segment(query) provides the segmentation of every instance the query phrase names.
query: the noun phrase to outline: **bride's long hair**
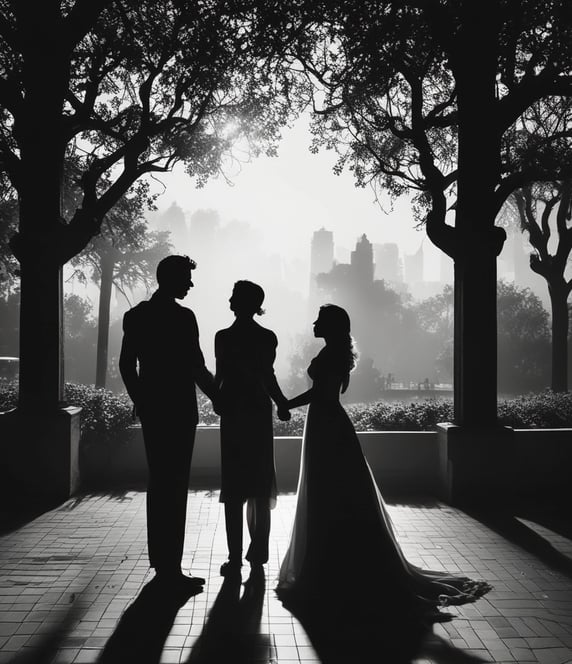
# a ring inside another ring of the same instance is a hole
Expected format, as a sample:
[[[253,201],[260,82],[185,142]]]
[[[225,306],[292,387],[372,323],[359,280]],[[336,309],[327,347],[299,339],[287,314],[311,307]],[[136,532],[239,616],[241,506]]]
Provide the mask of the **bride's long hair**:
[[[349,316],[346,310],[337,305],[331,304],[327,304],[320,307],[320,313],[327,328],[328,347],[335,352],[336,356],[341,360],[344,371],[344,376],[342,386],[342,394],[346,391],[349,384],[350,376],[350,372],[356,367],[358,355],[351,332],[351,325]]]

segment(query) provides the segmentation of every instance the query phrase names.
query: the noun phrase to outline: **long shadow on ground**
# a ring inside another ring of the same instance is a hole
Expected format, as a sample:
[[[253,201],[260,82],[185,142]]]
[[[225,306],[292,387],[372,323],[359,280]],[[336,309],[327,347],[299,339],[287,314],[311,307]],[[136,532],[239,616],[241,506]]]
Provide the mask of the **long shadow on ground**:
[[[557,533],[562,537],[569,540],[567,548],[572,552],[572,525],[570,521],[570,509],[564,506],[535,506],[525,505],[520,507],[487,509],[470,508],[464,509],[467,514],[511,542],[539,559],[544,564],[554,570],[572,579],[572,555],[568,555],[558,549],[544,536],[540,534],[521,520],[531,521]]]
[[[58,507],[63,503],[60,501],[53,501],[34,499],[28,499],[16,493],[9,496],[3,494],[0,498],[0,502],[2,506],[0,509],[0,535],[5,535],[18,529],[33,521],[41,515]]]
[[[53,510],[71,511],[80,506],[84,501],[99,497],[120,502],[132,500],[128,494],[134,489],[128,488],[118,488],[107,490],[79,493],[68,499],[62,500],[51,499],[46,497],[27,496],[15,489],[9,492],[0,488],[0,535],[4,535],[17,530],[44,514]]]
[[[164,646],[179,610],[191,596],[201,593],[203,588],[198,588],[193,592],[174,588],[170,585],[162,584],[153,578],[142,590],[134,602],[128,608],[122,616],[113,634],[109,639],[97,660],[99,664],[124,664],[131,662],[138,664],[156,664],[160,662]]]
[[[393,664],[410,664],[421,658],[429,658],[436,664],[476,664],[485,660],[454,647],[433,633],[430,621],[423,621],[399,611],[399,602],[391,596],[369,596],[366,589],[352,587],[350,576],[332,580],[332,587],[327,593],[311,598],[297,599],[278,593],[284,605],[302,625],[319,657],[322,664],[346,664],[350,662],[387,662]],[[451,617],[443,613],[441,621],[446,621]]]
[[[82,606],[82,596],[84,591],[79,591],[75,597],[73,605],[69,607],[60,621],[51,624],[47,621],[43,624],[43,629],[34,640],[33,646],[24,647],[10,658],[1,660],[11,664],[53,664],[58,652],[72,633],[74,628],[81,619],[85,611],[85,606]]]
[[[264,569],[261,567],[252,569],[250,576],[244,585],[244,591],[241,597],[241,579],[240,574],[226,576],[209,614],[209,617],[187,660],[187,664],[254,664],[258,662],[276,661],[276,657],[270,635],[260,633],[260,627],[266,584]]]

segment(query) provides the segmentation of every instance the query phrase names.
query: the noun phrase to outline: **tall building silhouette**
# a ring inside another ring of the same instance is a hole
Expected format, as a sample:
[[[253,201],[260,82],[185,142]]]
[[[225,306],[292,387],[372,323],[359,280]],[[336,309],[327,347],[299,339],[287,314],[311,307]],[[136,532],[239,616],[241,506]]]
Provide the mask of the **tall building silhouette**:
[[[329,231],[322,227],[321,229],[314,232],[312,237],[311,246],[311,274],[315,276],[317,274],[330,271],[333,265],[334,257],[334,245],[333,232]]]
[[[170,240],[176,253],[186,253],[189,241],[189,235],[184,213],[181,207],[174,200],[169,208],[158,217],[157,224],[157,229],[169,231],[171,235]]]
[[[354,279],[356,279],[357,283],[365,286],[373,284],[375,267],[373,259],[373,246],[364,233],[356,244],[355,250],[351,252],[350,262]]]
[[[403,268],[399,253],[399,249],[397,243],[385,243],[381,244],[374,244],[375,276],[376,279],[382,279],[391,284],[399,284],[403,282]]]
[[[412,289],[416,283],[423,281],[424,265],[423,244],[421,243],[418,250],[414,254],[404,255],[405,279]]]
[[[198,209],[190,216],[190,240],[193,251],[205,249],[210,251],[219,238],[221,227],[221,221],[218,211],[211,209]]]
[[[310,276],[309,293],[309,303],[310,311],[313,311],[319,299],[317,282],[316,278],[318,274],[330,272],[334,264],[334,245],[333,232],[329,231],[322,227],[322,228],[314,232],[311,241]]]

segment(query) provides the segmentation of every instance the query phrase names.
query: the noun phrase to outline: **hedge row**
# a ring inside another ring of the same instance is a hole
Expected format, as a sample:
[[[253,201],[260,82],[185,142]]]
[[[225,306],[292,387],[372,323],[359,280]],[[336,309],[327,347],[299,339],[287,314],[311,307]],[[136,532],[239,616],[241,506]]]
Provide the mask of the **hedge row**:
[[[81,428],[83,444],[111,444],[120,439],[122,433],[132,422],[132,405],[127,395],[117,394],[90,386],[66,383],[66,399],[69,404],[82,407]],[[384,402],[348,405],[346,409],[356,429],[360,431],[385,430],[432,430],[438,422],[452,421],[452,400],[432,399],[410,403],[396,402],[388,403]],[[572,426],[572,393],[555,393],[547,392],[499,401],[498,413],[500,423],[516,428],[560,428]],[[305,415],[304,409],[297,409],[292,412],[292,420],[285,422],[275,420],[274,429],[276,435],[302,435]],[[0,385],[0,411],[15,407],[17,400],[17,383],[2,381]],[[200,423],[209,425],[218,424],[218,417],[213,411],[207,398],[199,393],[198,398]]]
[[[345,407],[357,431],[422,431],[433,430],[438,423],[453,420],[453,403],[451,399],[429,399],[410,403],[400,402],[381,402],[354,404]],[[555,393],[547,391],[542,393],[500,400],[498,404],[498,418],[501,425],[510,426],[514,428],[561,428],[572,427],[572,393]],[[293,411],[290,422],[275,422],[275,435],[301,435],[303,430],[304,414],[299,411]]]

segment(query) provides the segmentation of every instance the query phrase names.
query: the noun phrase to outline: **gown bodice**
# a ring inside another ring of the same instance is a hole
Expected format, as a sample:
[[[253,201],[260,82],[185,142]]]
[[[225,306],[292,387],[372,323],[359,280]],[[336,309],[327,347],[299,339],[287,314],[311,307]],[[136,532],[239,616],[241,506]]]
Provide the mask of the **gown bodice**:
[[[342,363],[338,357],[326,347],[312,360],[307,370],[308,375],[311,379],[313,384],[312,387],[313,392],[311,404],[322,403],[328,403],[339,402],[340,395],[344,379],[345,370]]]

